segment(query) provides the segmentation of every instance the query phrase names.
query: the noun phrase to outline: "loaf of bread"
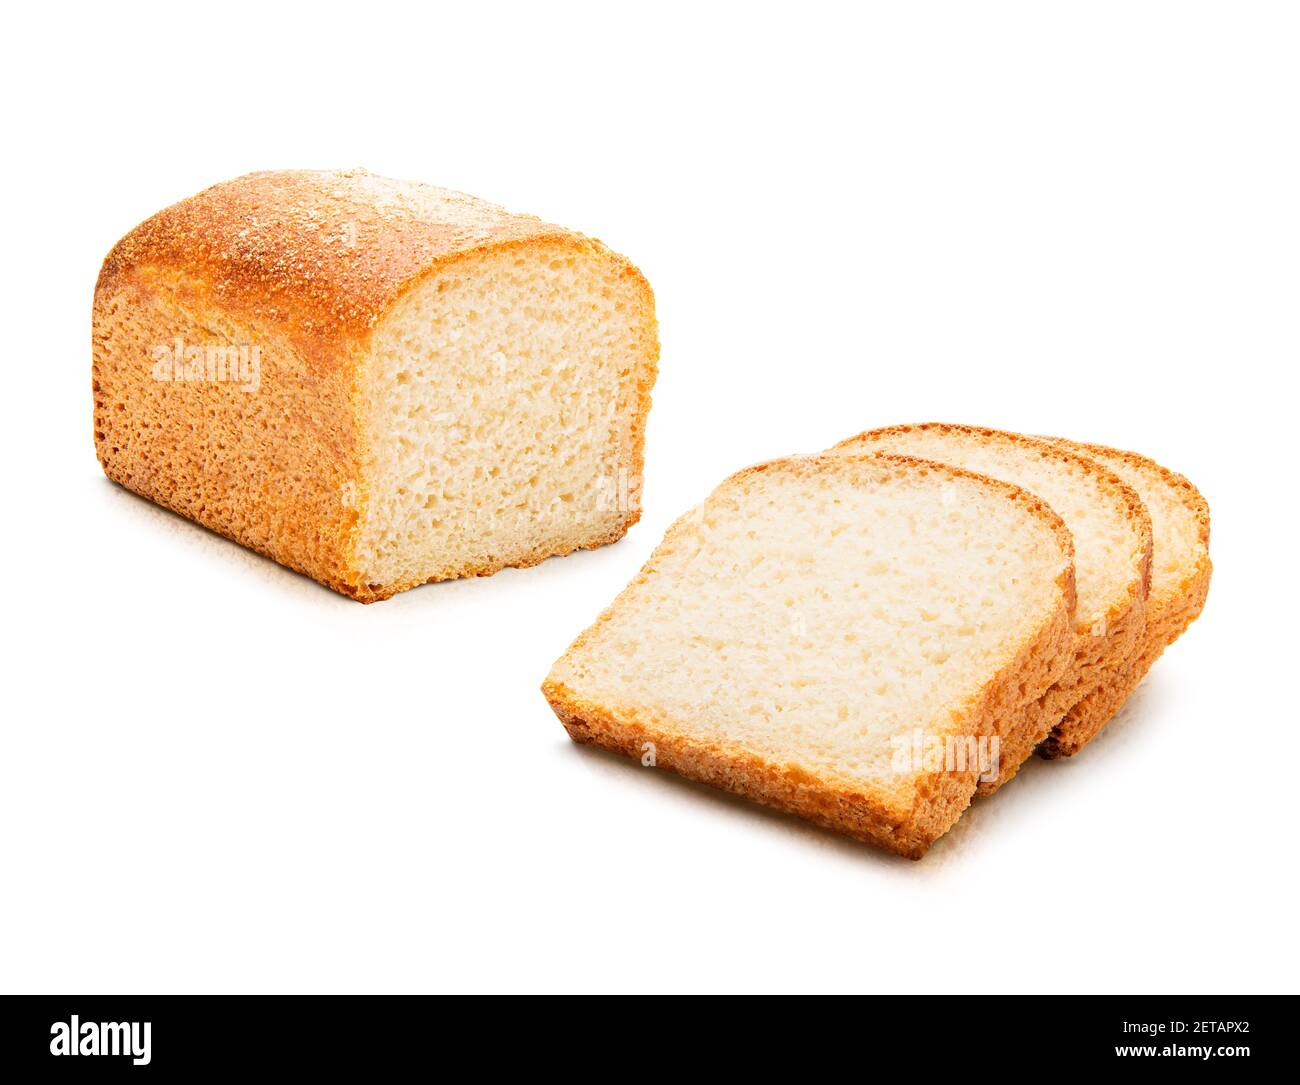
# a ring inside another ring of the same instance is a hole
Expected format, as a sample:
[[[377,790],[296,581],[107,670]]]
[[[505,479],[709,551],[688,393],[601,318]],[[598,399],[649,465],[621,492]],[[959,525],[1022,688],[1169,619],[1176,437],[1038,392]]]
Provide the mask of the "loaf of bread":
[[[1052,443],[1094,460],[1115,473],[1138,493],[1150,515],[1154,544],[1151,581],[1144,632],[1120,669],[1070,709],[1062,723],[1039,748],[1038,753],[1047,759],[1075,754],[1109,722],[1161,654],[1201,612],[1207,596],[1212,569],[1209,552],[1210,516],[1207,501],[1189,480],[1140,454],[1050,437]]]
[[[542,690],[571,737],[710,784],[916,859],[953,824],[970,802],[980,779],[997,779],[1006,726],[1057,682],[1073,663],[1075,586],[1071,539],[1059,516],[1022,488],[949,467],[893,456],[824,455],[775,461],[740,471],[674,525],[632,583],[555,664]]]
[[[1038,496],[1061,516],[1073,536],[1078,588],[1073,665],[1041,699],[1027,706],[1004,743],[1001,777],[980,783],[980,794],[988,794],[1011,778],[1039,743],[1051,737],[1074,734],[1067,713],[1095,689],[1120,680],[1134,649],[1144,636],[1153,544],[1150,518],[1138,494],[1116,474],[1095,462],[1050,443],[1021,435],[974,427],[933,423],[885,428],[863,433],[836,446],[835,451],[851,455],[878,452],[909,455],[942,462],[1012,483]]]
[[[595,240],[459,193],[352,172],[263,172],[220,184],[157,214],[119,241],[103,263],[93,307],[94,432],[98,456],[109,479],[340,591],[367,603],[424,582],[489,573],[619,539],[638,517],[644,431],[658,350],[652,293],[636,268]]]

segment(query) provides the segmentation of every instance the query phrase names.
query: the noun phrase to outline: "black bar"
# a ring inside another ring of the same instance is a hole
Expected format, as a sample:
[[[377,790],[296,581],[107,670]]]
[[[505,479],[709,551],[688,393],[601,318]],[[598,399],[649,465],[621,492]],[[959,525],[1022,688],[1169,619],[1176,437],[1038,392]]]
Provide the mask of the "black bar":
[[[631,1065],[647,1071],[657,1063],[683,1070],[702,1045],[712,1061],[767,1066],[804,1056],[809,1074],[829,1058],[869,1068],[908,1063],[928,1071],[949,1066],[971,1072],[995,1066],[1070,1072],[1130,1063],[1138,1071],[1200,1068],[1237,1074],[1270,1066],[1290,1072],[1294,1060],[1293,998],[1250,996],[869,996],[854,1006],[830,1006],[826,999],[749,999],[744,1008],[656,1003],[622,1007],[614,998],[582,999],[584,1006],[538,1007],[490,997],[236,996],[50,996],[5,996],[0,1017],[0,1074],[12,1081],[125,1074],[131,1077],[272,1069],[390,1077],[422,1066],[435,1071],[467,1056],[487,1071],[503,1060],[534,1059],[537,1071],[566,1064],[596,1072],[595,1055],[619,1060],[603,1064],[609,1073]],[[67,1053],[75,1016],[79,1051]],[[119,1054],[89,1052],[116,1044]]]

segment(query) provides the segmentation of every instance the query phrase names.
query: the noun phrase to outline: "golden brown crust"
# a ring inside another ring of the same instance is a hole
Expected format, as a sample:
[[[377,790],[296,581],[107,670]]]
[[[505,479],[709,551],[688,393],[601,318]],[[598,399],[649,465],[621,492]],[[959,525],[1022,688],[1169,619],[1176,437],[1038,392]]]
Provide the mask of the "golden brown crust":
[[[108,479],[345,594],[357,595],[359,582],[350,568],[348,550],[357,515],[355,504],[340,499],[358,486],[359,458],[350,376],[343,366],[308,376],[302,359],[282,337],[226,320],[220,313],[191,308],[179,299],[128,280],[96,294],[93,316],[92,356],[95,450]],[[254,396],[233,382],[193,381],[162,382],[151,378],[151,351],[176,339],[193,345],[217,338],[228,344],[256,344],[260,349],[260,387]]]
[[[345,171],[272,171],[255,173],[217,184],[152,216],[121,239],[105,259],[95,293],[113,289],[121,280],[167,281],[192,296],[195,306],[217,309],[237,322],[280,333],[306,356],[325,366],[342,362],[345,347],[363,345],[385,311],[436,266],[477,251],[547,238],[575,239],[596,247],[575,233],[451,190],[375,177],[362,170]]]
[[[1058,735],[1054,732],[1038,749],[1039,756],[1048,760],[1075,755],[1104,728],[1118,712],[1166,647],[1174,641],[1200,613],[1207,595],[1210,581],[1210,569],[1207,561],[1184,587],[1179,608],[1169,608],[1155,625],[1150,626],[1143,650],[1139,656],[1072,708],[1068,720],[1071,726]]]
[[[799,816],[862,841],[876,844],[916,860],[954,823],[969,804],[978,783],[976,771],[924,773],[910,806],[900,807],[885,797],[788,765],[777,765],[742,749],[694,738],[670,721],[652,718],[631,707],[595,704],[550,675],[541,689],[573,740],[639,759],[647,743],[653,744],[656,766]],[[990,680],[967,700],[951,727],[954,734],[1002,736],[1010,709],[1025,698],[1038,696],[1069,662],[1073,644],[1074,575],[1072,537],[1059,517],[1041,500],[1019,487],[944,464],[897,455],[823,456],[793,457],[754,465],[732,475],[723,485],[744,479],[748,475],[774,470],[813,473],[856,461],[973,480],[1021,505],[1052,530],[1063,559],[1057,606],[1026,642],[1015,647]],[[691,512],[674,523],[642,569],[590,627],[577,637],[565,655],[584,647],[614,615],[621,601],[658,569],[659,556],[673,547],[689,525]]]
[[[1010,780],[1033,751],[1061,725],[1071,708],[1096,688],[1112,679],[1129,659],[1146,626],[1146,602],[1150,586],[1153,543],[1150,517],[1138,494],[1118,476],[1095,461],[1036,437],[975,426],[944,423],[924,423],[892,426],[864,432],[833,446],[838,450],[867,450],[875,443],[891,437],[920,432],[952,434],[1016,446],[1046,458],[1055,459],[1095,478],[1103,490],[1118,498],[1138,539],[1138,565],[1122,596],[1112,601],[1098,627],[1076,628],[1073,663],[1042,696],[1027,700],[1018,710],[1003,742],[1002,773],[996,781],[980,781],[979,795],[991,794]]]
[[[646,330],[646,361],[635,375],[636,391],[625,458],[635,478],[643,471],[644,430],[658,354],[653,295],[639,270],[595,240],[456,192],[415,183],[391,181],[359,171],[258,173],[218,184],[149,218],[114,246],[100,272],[92,311],[96,454],[110,479],[361,602],[377,601],[418,583],[370,584],[356,557],[358,528],[370,497],[361,469],[366,450],[358,365],[380,320],[410,291],[451,263],[507,248],[538,255],[558,248],[597,254],[632,282]],[[261,348],[262,385],[254,405],[233,384],[197,383],[160,384],[147,378],[151,344],[208,341],[217,333],[228,343],[257,343]],[[617,529],[591,546],[619,539],[640,515],[633,507]],[[490,575],[505,562],[456,570],[456,576]],[[507,564],[533,564],[553,554],[547,550]]]
[[[1058,437],[1040,437],[1039,440],[1068,448],[1086,457],[1090,454],[1113,457],[1128,463],[1137,469],[1150,472],[1158,476],[1179,496],[1180,500],[1196,519],[1198,526],[1198,538],[1202,545],[1208,549],[1210,538],[1210,513],[1208,502],[1192,482],[1184,476],[1141,454],[1093,443],[1080,442]]]
[[[1210,510],[1204,497],[1187,478],[1138,453],[1059,438],[1042,438],[1085,456],[1090,454],[1117,459],[1160,479],[1193,515],[1202,550],[1192,568],[1171,595],[1151,596],[1148,603],[1147,621],[1128,658],[1077,704],[1037,751],[1045,760],[1074,755],[1087,745],[1116,714],[1165,648],[1180,636],[1203,609],[1213,569],[1208,550],[1210,535]]]
[[[1128,518],[1139,538],[1139,566],[1130,599],[1117,602],[1106,615],[1108,626],[1131,608],[1136,597],[1144,598],[1149,591],[1153,543],[1150,517],[1139,495],[1117,475],[1094,460],[1058,447],[1049,440],[1013,432],[963,424],[929,422],[896,425],[863,432],[833,445],[836,450],[864,447],[875,441],[898,435],[916,432],[951,433],[1014,445],[1077,467],[1095,478],[1103,489],[1118,498],[1125,507]]]

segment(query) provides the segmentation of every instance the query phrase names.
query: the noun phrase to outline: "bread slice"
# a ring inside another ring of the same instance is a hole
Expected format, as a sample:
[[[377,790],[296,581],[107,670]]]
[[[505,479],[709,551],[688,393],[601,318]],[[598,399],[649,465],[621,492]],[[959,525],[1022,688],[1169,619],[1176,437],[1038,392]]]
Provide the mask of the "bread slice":
[[[975,427],[934,423],[872,430],[845,441],[833,451],[854,455],[870,452],[904,454],[947,463],[1018,485],[1041,498],[1061,516],[1074,537],[1078,592],[1073,666],[1041,699],[1026,705],[1009,727],[1003,743],[1002,772],[997,780],[981,781],[979,794],[989,794],[1013,777],[1020,765],[1065,717],[1071,708],[1098,686],[1115,680],[1144,631],[1146,599],[1149,587],[1152,540],[1150,519],[1137,494],[1113,473],[1094,462],[1046,442],[1016,434]]]
[[[1148,598],[1145,631],[1120,671],[1077,703],[1037,751],[1046,758],[1072,755],[1090,741],[1112,718],[1166,647],[1179,637],[1202,610],[1208,591],[1212,568],[1209,552],[1210,516],[1206,500],[1189,480],[1136,453],[1056,438],[1044,438],[1068,450],[1093,459],[1120,477],[1138,493],[1151,517],[1154,545],[1150,591]]]
[[[595,240],[456,192],[354,172],[262,172],[220,184],[157,214],[124,237],[106,257],[92,309],[96,453],[110,479],[358,600],[373,601],[425,582],[494,572],[619,539],[638,518],[643,439],[658,350],[653,297],[635,267]]]
[[[1039,695],[1066,670],[1072,658],[1074,585],[1070,535],[1047,505],[1021,489],[944,466],[904,458],[824,456],[776,460],[738,472],[673,525],[637,577],[553,667],[542,690],[574,741],[601,746],[783,810],[910,857],[919,858],[968,806],[980,774],[995,775],[1001,724],[1015,706]]]

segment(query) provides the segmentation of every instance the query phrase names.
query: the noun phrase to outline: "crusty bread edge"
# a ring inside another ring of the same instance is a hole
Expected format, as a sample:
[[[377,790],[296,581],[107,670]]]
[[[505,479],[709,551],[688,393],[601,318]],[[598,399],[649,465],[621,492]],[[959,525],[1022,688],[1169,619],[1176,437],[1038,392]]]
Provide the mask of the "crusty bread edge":
[[[635,281],[648,348],[636,375],[636,407],[625,454],[633,478],[643,476],[645,432],[660,349],[653,291],[644,275],[631,261],[597,240],[526,215],[509,213],[505,224],[479,242],[442,252],[414,271],[384,282],[362,283],[341,280],[321,292],[288,296],[291,317],[278,323],[262,320],[250,299],[279,286],[273,269],[256,260],[242,268],[243,278],[220,266],[223,281],[235,284],[231,297],[197,303],[217,307],[224,317],[268,339],[284,338],[305,364],[337,377],[345,366],[350,374],[353,456],[336,466],[355,483],[355,513],[345,536],[333,547],[338,559],[325,565],[285,549],[261,546],[244,536],[237,526],[209,518],[195,522],[361,603],[378,602],[417,585],[442,580],[491,575],[507,567],[526,567],[582,549],[592,549],[617,541],[641,518],[640,502],[634,503],[613,532],[571,546],[536,550],[514,560],[466,566],[448,575],[389,584],[372,584],[357,561],[358,536],[370,495],[359,465],[365,461],[359,364],[383,319],[413,290],[463,259],[517,250],[541,249],[557,242],[599,255]],[[212,201],[202,206],[214,223],[239,207],[240,183],[259,181],[274,174],[252,174],[210,187],[149,217],[123,236],[104,258],[96,284],[92,308],[92,342],[100,308],[130,290],[152,297],[183,282],[203,299],[209,292],[205,274],[214,274],[218,265],[194,269],[169,250],[167,226],[201,196]],[[109,479],[192,520],[162,492],[144,492],[113,471],[99,439],[98,396],[93,431],[96,456]],[[388,225],[394,243],[417,228],[400,220]],[[308,189],[300,198],[323,205],[320,195]],[[331,332],[306,335],[302,328],[327,328]],[[203,230],[202,218],[190,227]],[[290,524],[304,530],[313,525]]]
[[[1210,512],[1207,500],[1190,480],[1150,458],[1134,452],[1057,437],[1042,437],[1047,441],[1063,446],[1085,456],[1091,453],[1113,457],[1159,476],[1174,490],[1197,521],[1200,550],[1192,568],[1175,590],[1170,603],[1160,607],[1154,599],[1149,606],[1145,632],[1129,661],[1112,680],[1099,686],[1074,706],[1061,726],[1059,735],[1054,732],[1038,749],[1039,756],[1048,759],[1073,756],[1091,741],[1117,713],[1163,651],[1176,640],[1201,613],[1207,597],[1213,568],[1209,552],[1210,530]]]
[[[978,794],[987,797],[1011,780],[1037,747],[1054,735],[1071,708],[1122,670],[1142,638],[1146,623],[1146,602],[1150,587],[1153,538],[1149,514],[1136,491],[1102,464],[1037,437],[966,424],[927,422],[869,429],[836,444],[831,450],[867,448],[876,439],[920,431],[938,431],[1017,445],[1069,461],[1097,479],[1103,487],[1121,499],[1138,534],[1138,562],[1134,577],[1130,579],[1122,596],[1112,601],[1103,616],[1100,636],[1092,630],[1076,630],[1077,662],[1090,664],[1089,677],[1064,686],[1043,702],[1025,705],[1004,743],[1002,770],[997,780],[980,782]]]
[[[922,774],[911,808],[901,809],[878,796],[820,778],[796,766],[779,765],[735,747],[692,739],[669,721],[652,719],[632,708],[617,709],[594,703],[548,674],[541,690],[573,742],[593,745],[634,758],[640,757],[646,743],[653,743],[656,767],[711,785],[913,859],[920,859],[969,805],[978,781],[975,771]],[[1025,695],[1026,685],[1053,671],[1072,654],[1075,595],[1072,537],[1058,515],[1036,496],[1016,486],[947,465],[900,455],[824,455],[774,460],[748,467],[726,479],[722,485],[740,481],[748,475],[795,463],[813,469],[860,460],[877,459],[973,480],[1009,495],[1052,529],[1065,562],[1056,580],[1060,595],[1051,613],[990,679],[966,701],[964,714],[952,723],[954,734],[999,735],[1009,707]],[[655,571],[657,555],[674,541],[695,513],[693,509],[675,522],[640,571],[590,627],[578,636],[564,656],[585,644],[612,617],[629,592]]]
[[[1040,437],[1041,441],[1062,446],[1088,459],[1089,453],[1114,457],[1127,462],[1136,468],[1149,471],[1160,476],[1173,491],[1177,492],[1182,503],[1193,515],[1197,523],[1197,532],[1202,551],[1192,573],[1186,577],[1176,591],[1176,598],[1192,600],[1197,596],[1201,582],[1207,582],[1212,569],[1209,553],[1211,525],[1210,508],[1204,496],[1188,478],[1139,453],[1057,437]],[[1177,631],[1174,640],[1199,613],[1198,608]]]
[[[935,430],[1006,441],[1053,454],[1074,462],[1099,479],[1106,489],[1114,491],[1125,504],[1137,528],[1139,539],[1139,561],[1136,579],[1131,581],[1125,597],[1113,603],[1104,616],[1107,628],[1122,626],[1124,617],[1133,606],[1141,603],[1149,592],[1153,545],[1150,517],[1139,495],[1117,475],[1096,461],[1053,445],[1050,440],[1019,433],[965,424],[933,422],[889,426],[865,431],[835,444],[830,451],[852,447],[878,437],[923,430]]]

